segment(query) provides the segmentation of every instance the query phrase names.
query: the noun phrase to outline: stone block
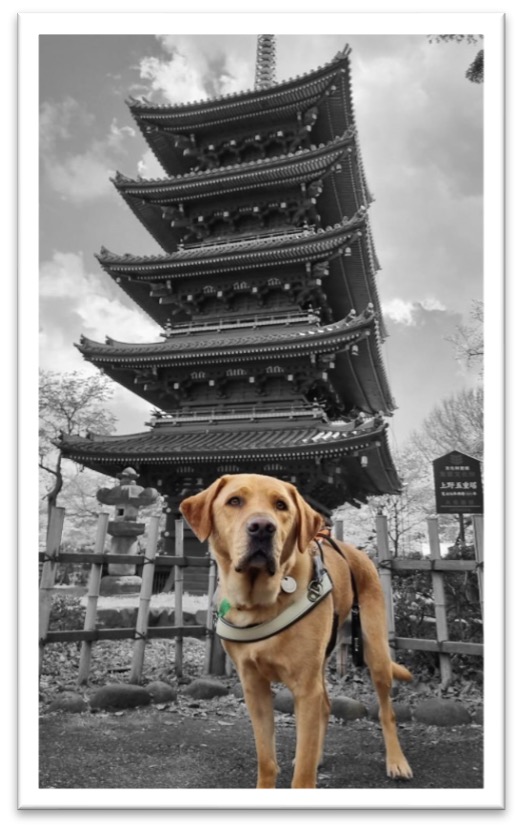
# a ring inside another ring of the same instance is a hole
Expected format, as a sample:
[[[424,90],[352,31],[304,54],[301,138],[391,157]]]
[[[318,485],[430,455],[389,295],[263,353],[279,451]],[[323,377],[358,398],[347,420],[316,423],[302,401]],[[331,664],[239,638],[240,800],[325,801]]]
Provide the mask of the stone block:
[[[204,700],[211,699],[215,697],[223,697],[229,694],[229,688],[219,681],[207,678],[195,680],[184,689],[184,696],[199,700]]]
[[[144,687],[131,684],[108,684],[96,690],[90,698],[90,705],[92,709],[101,710],[118,710],[148,705],[151,701],[151,695]]]
[[[276,690],[273,701],[275,710],[287,714],[294,715],[294,699],[290,690],[287,688]]]
[[[455,701],[446,699],[434,698],[423,701],[415,707],[413,716],[416,721],[429,725],[442,726],[453,726],[471,723],[471,716],[465,707],[461,704]]]
[[[86,711],[88,709],[88,705],[82,696],[79,694],[71,692],[64,692],[52,701],[49,707],[50,711],[60,711],[72,713],[78,713]]]
[[[146,686],[145,688],[151,697],[152,703],[165,703],[177,700],[176,692],[173,687],[163,681],[153,681]]]
[[[338,696],[333,699],[331,705],[331,712],[334,717],[342,719],[344,721],[350,721],[367,717],[368,711],[366,707],[362,702],[342,696]]]

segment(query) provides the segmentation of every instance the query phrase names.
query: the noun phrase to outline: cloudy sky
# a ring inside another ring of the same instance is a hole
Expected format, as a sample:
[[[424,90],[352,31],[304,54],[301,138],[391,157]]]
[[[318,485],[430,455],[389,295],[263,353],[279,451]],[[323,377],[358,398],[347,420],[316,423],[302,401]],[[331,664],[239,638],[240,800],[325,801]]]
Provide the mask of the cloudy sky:
[[[310,70],[330,60],[347,42],[351,47],[352,91],[367,181],[375,198],[370,214],[375,245],[382,269],[376,278],[389,335],[384,347],[385,364],[398,409],[391,423],[391,443],[395,450],[441,399],[477,380],[457,364],[447,338],[459,324],[468,322],[472,301],[482,298],[482,212],[483,86],[467,82],[464,72],[480,47],[454,44],[429,44],[425,35],[280,35],[277,39],[277,80],[284,80]],[[93,255],[103,245],[117,253],[154,254],[160,251],[108,180],[118,170],[129,176],[155,177],[164,175],[137,130],[124,100],[129,95],[146,96],[157,102],[186,102],[253,87],[256,35],[147,36],[111,35],[44,35],[40,37],[40,365],[48,370],[90,370],[74,346],[82,334],[103,341],[106,335],[135,342],[158,340],[159,330],[101,270]],[[119,389],[111,406],[119,418],[118,433],[142,430],[151,410],[146,401]]]

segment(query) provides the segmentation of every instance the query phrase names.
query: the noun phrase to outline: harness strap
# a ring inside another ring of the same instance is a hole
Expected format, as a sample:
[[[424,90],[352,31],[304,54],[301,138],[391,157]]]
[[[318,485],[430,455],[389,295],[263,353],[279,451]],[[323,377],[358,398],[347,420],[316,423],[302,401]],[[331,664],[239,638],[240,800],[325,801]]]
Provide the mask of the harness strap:
[[[351,630],[351,652],[354,663],[357,667],[361,667],[365,665],[364,661],[363,640],[359,606],[358,589],[351,570],[349,569],[351,585],[353,593],[353,599],[350,618]],[[335,540],[325,531],[321,531],[315,539],[322,554],[322,547],[319,539],[323,539],[328,544],[346,561],[344,554]]]
[[[307,614],[332,591],[333,586],[328,573],[324,570],[321,576],[317,577],[315,572],[312,580],[309,584],[306,593],[271,620],[251,626],[236,626],[229,622],[219,615],[215,626],[217,635],[221,638],[234,642],[256,642],[275,635],[284,630]]]

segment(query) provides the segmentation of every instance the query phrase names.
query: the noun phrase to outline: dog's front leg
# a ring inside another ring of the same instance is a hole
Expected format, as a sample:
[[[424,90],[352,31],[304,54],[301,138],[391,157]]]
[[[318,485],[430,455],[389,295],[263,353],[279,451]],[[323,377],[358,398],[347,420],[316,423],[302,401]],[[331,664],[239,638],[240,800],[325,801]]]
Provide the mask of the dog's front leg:
[[[294,692],[297,735],[296,752],[292,788],[316,788],[317,778],[317,769],[321,759],[325,733],[330,711],[330,705],[323,682],[316,685],[310,682],[309,688],[302,688]]]
[[[250,716],[254,733],[258,762],[258,771],[257,788],[275,788],[277,775],[279,771],[276,754],[273,700],[270,682],[261,676],[254,665],[246,664],[239,669],[245,700]]]

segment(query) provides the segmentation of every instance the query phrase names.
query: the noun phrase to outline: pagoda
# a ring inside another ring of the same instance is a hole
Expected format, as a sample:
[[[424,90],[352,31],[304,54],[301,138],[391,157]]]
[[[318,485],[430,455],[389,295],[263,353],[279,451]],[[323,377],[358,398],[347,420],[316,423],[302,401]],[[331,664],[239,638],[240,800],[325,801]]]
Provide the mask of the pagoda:
[[[359,506],[370,496],[399,492],[401,487],[389,450],[385,420],[395,408],[382,359],[382,344],[386,336],[375,279],[378,267],[368,215],[371,199],[363,169],[352,104],[348,46],[323,67],[282,83],[275,83],[275,36],[258,37],[255,89],[183,105],[160,105],[132,98],[127,101],[134,120],[166,174],[159,180],[134,179],[117,173],[113,180],[116,190],[163,251],[155,256],[119,255],[103,248],[97,257],[102,269],[160,326],[158,343],[126,343],[108,337],[104,344],[82,336],[78,347],[85,358],[120,384],[147,400],[154,409],[148,431],[124,436],[62,436],[60,446],[65,456],[113,477],[127,466],[135,467],[142,485],[159,488],[175,513],[182,498],[202,489],[223,473],[259,472],[293,482],[308,501],[326,514],[346,502]]]

